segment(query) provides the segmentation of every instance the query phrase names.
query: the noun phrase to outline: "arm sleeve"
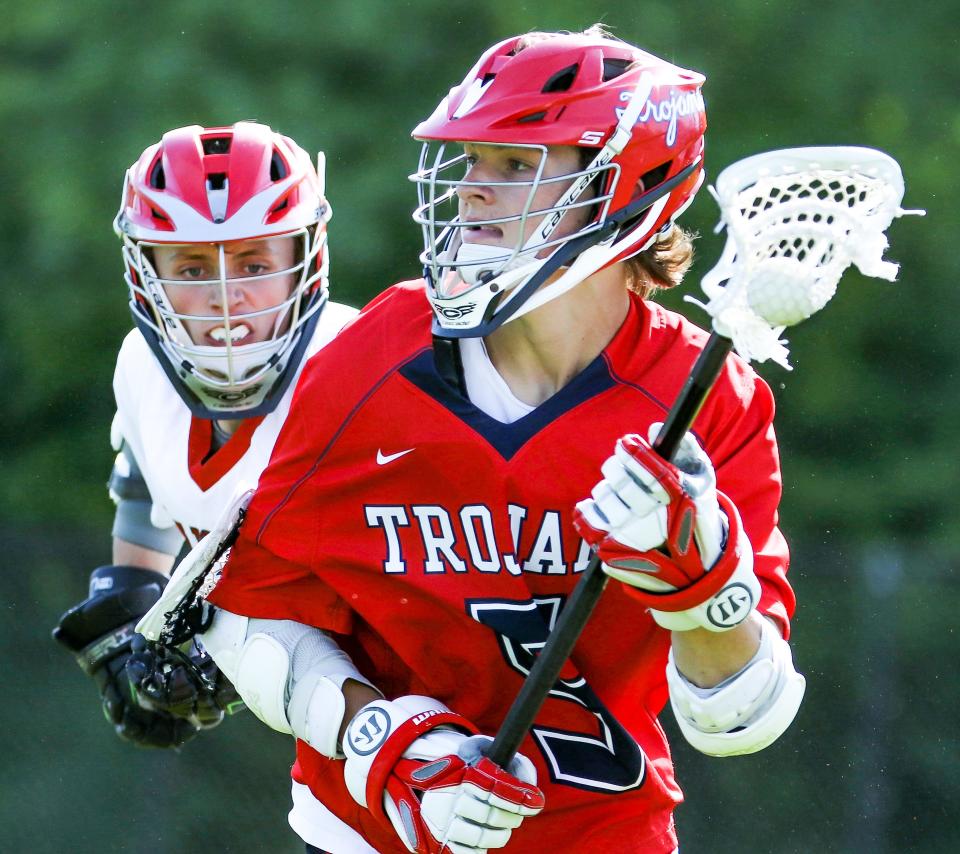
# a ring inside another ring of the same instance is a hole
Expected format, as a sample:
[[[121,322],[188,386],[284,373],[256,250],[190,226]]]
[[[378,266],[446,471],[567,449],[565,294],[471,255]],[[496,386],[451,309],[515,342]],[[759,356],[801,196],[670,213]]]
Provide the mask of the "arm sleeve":
[[[737,506],[754,551],[754,570],[761,584],[760,612],[774,620],[785,638],[789,638],[790,620],[795,608],[795,596],[786,576],[789,560],[788,544],[778,526],[778,507],[782,493],[782,482],[777,442],[773,426],[774,406],[773,395],[766,383],[741,359],[729,359],[723,384],[741,401],[738,407],[712,407],[705,414],[709,453],[717,471],[718,486]]]
[[[108,483],[109,494],[116,506],[112,536],[142,547],[174,556],[178,554],[184,543],[183,537],[175,526],[160,529],[151,523],[152,499],[142,474],[128,445],[124,441],[117,456]]]

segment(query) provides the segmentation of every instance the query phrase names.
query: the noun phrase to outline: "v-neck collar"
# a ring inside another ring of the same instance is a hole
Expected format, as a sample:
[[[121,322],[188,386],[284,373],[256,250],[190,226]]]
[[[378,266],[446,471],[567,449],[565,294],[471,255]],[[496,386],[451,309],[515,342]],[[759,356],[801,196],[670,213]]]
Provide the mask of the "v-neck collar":
[[[439,375],[432,349],[424,350],[400,368],[400,374],[436,400],[487,440],[507,460],[517,453],[523,445],[551,423],[579,404],[618,384],[619,380],[612,372],[610,363],[629,356],[649,334],[650,316],[639,298],[631,297],[628,315],[606,348],[574,378],[543,403],[512,423],[503,423],[487,415]]]
[[[255,431],[262,421],[264,416],[244,420],[237,429],[221,447],[211,453],[213,437],[213,420],[192,417],[188,442],[188,465],[190,476],[202,490],[206,491],[220,481],[224,476],[248,451]]]

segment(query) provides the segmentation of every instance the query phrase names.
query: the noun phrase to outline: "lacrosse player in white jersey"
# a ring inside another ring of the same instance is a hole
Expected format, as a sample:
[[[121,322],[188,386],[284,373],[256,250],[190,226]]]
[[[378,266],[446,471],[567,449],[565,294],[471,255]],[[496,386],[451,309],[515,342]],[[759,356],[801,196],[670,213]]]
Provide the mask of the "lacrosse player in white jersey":
[[[98,683],[105,713],[120,736],[144,746],[177,747],[233,709],[237,696],[198,646],[185,655],[179,650],[147,649],[132,627],[159,597],[180,550],[212,528],[234,495],[257,484],[288,411],[297,376],[307,360],[335,336],[357,311],[328,300],[326,237],[331,210],[325,198],[322,153],[316,169],[307,153],[291,140],[256,122],[241,122],[229,127],[190,126],[172,130],[147,149],[126,173],[121,204],[114,226],[121,242],[134,324],[120,348],[114,379],[117,410],[110,437],[118,453],[109,486],[115,505],[112,564],[92,571],[88,598],[65,613],[53,633]]]

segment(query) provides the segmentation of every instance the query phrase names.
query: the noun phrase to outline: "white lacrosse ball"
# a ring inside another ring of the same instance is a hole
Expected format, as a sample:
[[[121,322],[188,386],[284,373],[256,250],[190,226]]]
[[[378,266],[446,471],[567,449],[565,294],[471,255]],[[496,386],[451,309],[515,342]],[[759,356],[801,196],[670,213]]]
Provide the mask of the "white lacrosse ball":
[[[747,300],[752,310],[772,326],[792,326],[804,320],[824,307],[836,291],[837,281],[816,279],[807,265],[793,258],[785,257],[773,257],[763,261],[751,271],[747,292]]]

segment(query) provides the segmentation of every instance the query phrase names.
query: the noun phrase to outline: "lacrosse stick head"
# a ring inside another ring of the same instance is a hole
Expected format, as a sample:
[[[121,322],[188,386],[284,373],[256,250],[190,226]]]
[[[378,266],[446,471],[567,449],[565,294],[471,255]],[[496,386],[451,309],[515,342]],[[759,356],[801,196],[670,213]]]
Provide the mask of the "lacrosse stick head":
[[[137,623],[135,630],[151,642],[173,647],[187,640],[198,632],[205,630],[212,615],[205,597],[213,590],[228,559],[231,549],[239,534],[253,491],[241,486],[232,501],[228,504],[217,523],[178,564],[159,599]]]
[[[711,191],[722,210],[719,228],[727,227],[728,239],[719,262],[701,281],[708,301],[705,305],[717,333],[732,340],[737,351],[747,360],[773,360],[788,368],[786,343],[779,337],[785,327],[795,325],[823,308],[835,293],[841,275],[852,263],[865,275],[894,281],[899,266],[882,258],[888,244],[884,233],[894,219],[908,212],[900,208],[905,186],[898,162],[881,151],[859,147],[814,147],[773,151],[741,160],[723,170]]]

